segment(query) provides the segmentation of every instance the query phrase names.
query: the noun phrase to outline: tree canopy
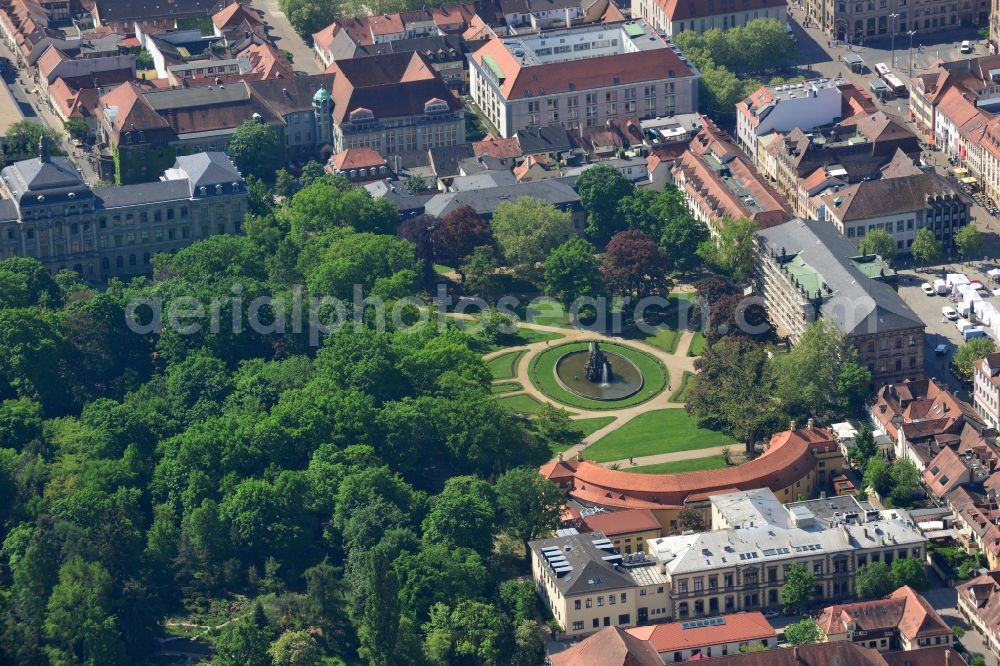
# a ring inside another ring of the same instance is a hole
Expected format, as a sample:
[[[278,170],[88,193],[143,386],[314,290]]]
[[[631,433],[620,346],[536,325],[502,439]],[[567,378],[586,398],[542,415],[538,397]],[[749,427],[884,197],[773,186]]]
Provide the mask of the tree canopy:
[[[228,144],[228,153],[242,173],[266,180],[273,180],[276,165],[281,156],[277,135],[267,123],[257,121],[253,119],[248,119],[235,130]]]

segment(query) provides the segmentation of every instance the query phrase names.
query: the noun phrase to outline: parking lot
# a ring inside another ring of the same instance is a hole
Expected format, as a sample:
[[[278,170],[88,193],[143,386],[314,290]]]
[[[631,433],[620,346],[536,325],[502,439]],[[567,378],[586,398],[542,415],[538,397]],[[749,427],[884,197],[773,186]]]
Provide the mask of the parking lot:
[[[908,269],[898,271],[898,293],[926,325],[925,342],[925,371],[927,376],[946,382],[952,389],[960,392],[963,398],[969,398],[967,388],[962,386],[949,369],[950,359],[956,348],[965,343],[954,322],[946,319],[941,310],[946,306],[957,308],[957,304],[944,295],[927,296],[921,289],[921,284],[925,282],[931,283],[949,273],[964,273],[972,280],[978,280],[988,289],[997,288],[997,281],[986,276],[986,271],[995,265],[986,263],[973,265],[951,264],[940,267],[916,270]],[[949,345],[947,353],[943,355],[935,354],[935,348],[941,344]],[[985,300],[1000,308],[1000,297],[989,295]]]

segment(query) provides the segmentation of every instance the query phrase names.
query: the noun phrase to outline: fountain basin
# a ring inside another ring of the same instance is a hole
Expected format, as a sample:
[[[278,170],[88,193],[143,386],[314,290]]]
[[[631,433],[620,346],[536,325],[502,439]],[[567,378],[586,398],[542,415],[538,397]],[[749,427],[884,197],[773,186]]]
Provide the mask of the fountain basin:
[[[586,373],[590,352],[584,349],[563,354],[555,364],[554,371],[556,378],[561,386],[572,393],[585,398],[607,401],[624,399],[642,390],[644,380],[641,372],[628,358],[612,351],[602,350],[612,370],[608,383],[592,382],[587,378]]]

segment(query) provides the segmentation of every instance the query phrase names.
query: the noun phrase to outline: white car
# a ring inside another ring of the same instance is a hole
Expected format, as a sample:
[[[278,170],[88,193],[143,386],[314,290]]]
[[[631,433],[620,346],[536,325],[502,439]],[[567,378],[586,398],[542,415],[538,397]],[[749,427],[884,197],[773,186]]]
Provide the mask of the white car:
[[[959,318],[958,312],[953,308],[949,306],[942,307],[942,313],[948,320],[955,321]]]
[[[931,284],[927,282],[921,283],[921,290],[928,296],[935,296],[935,291]]]
[[[960,46],[960,53],[964,54],[968,54],[972,52],[972,46],[970,40],[963,40]]]
[[[763,612],[763,617],[767,619],[772,619],[777,617],[780,615],[779,611],[775,610],[770,610],[764,613]]]

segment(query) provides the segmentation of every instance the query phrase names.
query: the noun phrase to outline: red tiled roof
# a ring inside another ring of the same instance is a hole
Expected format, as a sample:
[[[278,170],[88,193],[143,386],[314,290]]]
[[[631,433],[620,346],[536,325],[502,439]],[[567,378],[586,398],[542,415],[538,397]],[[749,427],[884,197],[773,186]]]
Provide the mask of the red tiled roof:
[[[585,502],[608,507],[658,509],[682,506],[696,494],[713,494],[730,489],[743,490],[767,487],[778,490],[788,487],[808,474],[816,464],[813,448],[834,444],[832,431],[825,429],[801,429],[774,434],[768,449],[758,458],[738,466],[709,471],[699,471],[671,474],[650,474],[640,475],[605,468],[588,461],[560,461],[543,466],[539,471],[546,477],[566,485],[568,480],[567,468],[572,470],[572,485],[570,495]]]
[[[366,147],[360,147],[358,148],[350,148],[339,153],[331,158],[331,163],[337,170],[341,171],[364,168],[383,166],[387,164],[385,159],[376,150]]]
[[[222,30],[228,27],[239,24],[245,21],[255,25],[263,25],[263,23],[256,13],[244,7],[239,1],[224,8],[215,14],[212,18],[214,24],[218,29]]]
[[[775,630],[759,611],[723,615],[725,624],[685,629],[680,621],[628,629],[628,633],[636,637],[650,642],[655,650],[661,654],[727,643],[736,643],[756,641],[775,638],[777,635]]]
[[[662,666],[662,662],[658,654],[651,644],[635,637],[617,627],[607,627],[562,652],[552,654],[550,658],[553,666]]]
[[[621,511],[594,514],[580,518],[589,531],[602,532],[608,537],[633,533],[659,530],[661,526],[654,514],[647,509],[633,509]]]
[[[163,129],[170,127],[167,121],[154,110],[145,99],[139,86],[133,82],[126,82],[112,90],[101,98],[101,104],[104,108],[117,107],[117,113],[111,128],[116,132],[134,127],[138,130]]]
[[[520,157],[522,153],[519,143],[516,137],[506,138],[497,138],[489,136],[482,140],[474,142],[472,145],[476,157],[490,156],[499,159],[507,159]]]
[[[369,27],[373,35],[385,35],[396,34],[404,32],[404,28],[402,19],[399,14],[386,14],[379,16],[372,16],[368,18]]]
[[[332,92],[335,122],[340,123],[354,111],[362,108],[371,110],[377,118],[389,118],[423,114],[424,104],[436,98],[447,102],[452,111],[460,110],[462,104],[449,90],[439,75],[427,62],[420,53],[408,53],[393,53],[333,62],[325,72],[335,74]]]
[[[842,642],[822,643],[770,650],[763,652],[715,657],[702,661],[707,666],[886,666],[886,662],[876,650],[853,643]],[[900,654],[910,654],[908,651]]]
[[[691,70],[672,49],[667,48],[589,58],[583,68],[578,61],[571,60],[528,66],[522,66],[507,49],[500,37],[494,37],[471,55],[481,65],[488,55],[499,67],[504,75],[500,88],[501,92],[506,99],[520,99],[533,95],[561,93],[573,90],[584,90],[612,86],[615,78],[622,85],[665,79],[665,73],[672,70],[674,78],[691,76]]]

